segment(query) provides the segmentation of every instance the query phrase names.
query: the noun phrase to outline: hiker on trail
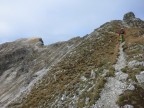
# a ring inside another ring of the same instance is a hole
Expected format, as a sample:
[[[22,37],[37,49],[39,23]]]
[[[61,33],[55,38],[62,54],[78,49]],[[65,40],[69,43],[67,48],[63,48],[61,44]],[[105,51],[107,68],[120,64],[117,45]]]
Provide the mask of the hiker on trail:
[[[126,33],[124,29],[125,28],[120,28],[122,29],[118,32],[119,36],[119,40],[121,43],[125,41],[124,38],[124,37]]]

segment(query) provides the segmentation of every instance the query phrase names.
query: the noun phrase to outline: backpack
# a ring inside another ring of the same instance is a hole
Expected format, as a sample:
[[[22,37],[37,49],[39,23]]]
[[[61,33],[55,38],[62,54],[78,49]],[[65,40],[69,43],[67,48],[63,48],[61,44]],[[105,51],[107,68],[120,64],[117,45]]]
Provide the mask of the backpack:
[[[120,34],[125,34],[125,32],[126,31],[122,30],[121,29]]]

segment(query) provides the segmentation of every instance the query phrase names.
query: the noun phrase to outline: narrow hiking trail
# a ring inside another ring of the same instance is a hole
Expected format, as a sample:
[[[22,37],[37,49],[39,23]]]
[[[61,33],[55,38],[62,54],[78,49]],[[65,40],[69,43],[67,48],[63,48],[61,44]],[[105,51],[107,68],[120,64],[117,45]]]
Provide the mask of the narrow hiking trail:
[[[123,47],[121,47],[125,44],[123,42],[121,45],[120,43],[119,50],[119,57],[117,58],[117,62],[114,66],[115,70],[115,77],[109,77],[107,80],[107,84],[106,82],[105,86],[100,95],[101,97],[99,99],[91,108],[119,108],[119,107],[116,103],[117,100],[119,95],[123,93],[127,88],[128,86],[126,82],[126,80],[128,76],[129,75],[124,73],[120,70],[126,66],[126,56],[124,52],[123,51]]]

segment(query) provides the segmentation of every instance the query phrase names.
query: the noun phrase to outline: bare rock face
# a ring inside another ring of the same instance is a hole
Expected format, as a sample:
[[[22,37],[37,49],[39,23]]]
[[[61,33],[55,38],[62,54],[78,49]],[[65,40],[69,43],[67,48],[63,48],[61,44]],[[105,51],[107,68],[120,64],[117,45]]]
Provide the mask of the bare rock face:
[[[131,105],[126,105],[122,108],[135,108]]]
[[[144,28],[144,21],[143,21],[140,19],[135,17],[135,14],[132,12],[128,12],[130,13],[126,13],[123,18],[124,22],[126,22],[129,26],[134,27]]]
[[[36,46],[43,46],[43,40],[40,38],[30,38],[26,39],[26,38],[24,39],[20,39],[13,42],[3,43],[5,44],[0,45],[0,54],[1,52],[0,57],[0,75],[2,75],[3,71],[4,71],[12,67],[18,63],[19,63],[25,59],[31,54],[33,54],[34,50],[36,50]]]
[[[47,73],[50,67],[55,65],[56,64],[65,56],[67,52],[74,48],[81,40],[80,38],[76,40],[72,40],[72,41],[58,43],[47,46],[43,46],[43,42],[41,38],[25,38],[23,39],[19,39],[13,42],[11,42],[5,43],[0,45],[0,108],[4,108],[11,102],[19,97],[21,97],[19,99],[28,93],[32,86]]]
[[[28,39],[25,38],[16,40],[15,42],[18,42],[22,44],[29,45],[35,45],[40,46],[44,45],[44,43],[42,39],[43,38],[32,37],[34,38],[26,38]]]
[[[124,21],[131,20],[135,19],[136,18],[133,12],[128,12],[130,13],[126,13],[123,18]]]
[[[139,75],[136,75],[136,78],[138,82],[142,85],[143,88],[144,86],[144,71],[142,71],[142,73],[141,71]]]

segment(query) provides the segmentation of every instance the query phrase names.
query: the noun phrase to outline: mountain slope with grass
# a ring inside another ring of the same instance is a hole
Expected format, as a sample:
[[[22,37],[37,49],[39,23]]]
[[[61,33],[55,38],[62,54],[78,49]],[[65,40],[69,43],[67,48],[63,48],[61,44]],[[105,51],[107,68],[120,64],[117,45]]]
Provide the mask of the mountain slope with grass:
[[[0,107],[9,108],[116,108],[123,107],[125,108],[130,107],[143,108],[144,86],[144,21],[140,19],[135,17],[134,13],[130,12],[125,14],[123,20],[114,20],[106,23],[96,29],[91,33],[83,37],[77,37],[65,42],[61,42],[46,46],[44,45],[41,38],[25,39],[21,39],[13,42],[7,43],[0,45],[0,53],[1,51],[0,60]],[[126,31],[125,43],[118,43],[118,36],[117,32],[123,27]]]

